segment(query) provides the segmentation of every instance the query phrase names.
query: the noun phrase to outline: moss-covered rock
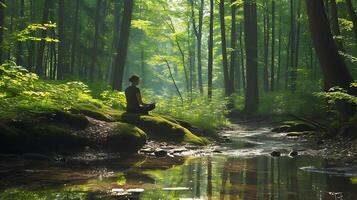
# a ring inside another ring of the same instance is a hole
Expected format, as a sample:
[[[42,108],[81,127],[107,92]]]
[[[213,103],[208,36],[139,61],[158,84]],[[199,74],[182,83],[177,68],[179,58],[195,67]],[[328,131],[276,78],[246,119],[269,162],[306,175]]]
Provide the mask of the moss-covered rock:
[[[133,124],[139,127],[147,133],[150,138],[161,140],[160,139],[181,143],[189,143],[199,145],[204,145],[208,143],[207,139],[199,137],[194,134],[187,129],[177,123],[175,123],[164,118],[159,116],[149,115],[143,115],[128,113],[124,113],[121,118],[121,121],[128,123]]]
[[[89,144],[89,141],[85,138],[77,136],[73,134],[74,130],[70,128],[62,126],[61,124],[50,124],[46,122],[42,121],[11,121],[9,122],[1,123],[0,138],[0,153],[6,153],[10,152],[14,153],[31,152],[41,152],[54,151],[59,152],[66,151],[71,151],[79,148]]]
[[[303,122],[297,121],[287,121],[282,124],[282,125],[278,127],[273,129],[272,132],[282,133],[283,132],[301,132],[312,131],[316,131],[316,128],[313,126],[309,124]]]
[[[103,147],[105,150],[118,152],[116,151],[125,152],[134,152],[138,150],[143,146],[145,145],[147,137],[146,133],[139,128],[130,124],[118,122],[114,122],[116,123],[113,123],[113,127],[109,132],[103,143]]]
[[[121,116],[124,112],[124,111],[113,109],[107,106],[101,106],[90,104],[84,104],[84,103],[78,105],[70,111],[73,113],[80,113],[92,118],[99,120],[110,122],[117,121],[121,118]]]

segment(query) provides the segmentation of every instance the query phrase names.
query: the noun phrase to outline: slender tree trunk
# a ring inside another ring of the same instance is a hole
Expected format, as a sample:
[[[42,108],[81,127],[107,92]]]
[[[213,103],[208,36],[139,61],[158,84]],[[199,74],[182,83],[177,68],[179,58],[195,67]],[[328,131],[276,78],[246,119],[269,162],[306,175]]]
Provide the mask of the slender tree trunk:
[[[41,77],[43,76],[44,72],[43,63],[44,65],[43,56],[44,58],[45,43],[46,45],[45,41],[42,40],[39,45],[36,62],[36,73]],[[43,9],[42,22],[43,24],[48,22],[49,12],[51,4],[51,0],[45,0],[44,8]],[[42,30],[41,33],[41,37],[44,38],[46,37],[46,30]]]
[[[2,44],[3,46],[3,41],[4,19],[5,18],[4,11],[5,0],[0,0],[0,64],[4,63],[3,62],[3,49]]]
[[[220,19],[221,35],[222,61],[223,67],[224,81],[225,95],[228,96],[231,94],[231,90],[229,82],[228,62],[227,57],[227,49],[226,40],[225,21],[225,13],[224,6],[225,8],[224,1],[225,0],[220,0],[219,3],[219,13]]]
[[[336,44],[339,51],[344,51],[343,48],[341,32],[340,30],[338,18],[338,10],[336,2],[336,0],[330,0],[331,19],[331,24],[332,34],[334,35]]]
[[[33,41],[29,41],[28,49],[27,66],[28,69],[31,73],[33,70],[34,65],[35,47],[35,42]],[[29,0],[29,7],[30,19],[30,23],[34,23],[34,17],[35,19],[34,10],[33,0]]]
[[[271,69],[270,71],[271,75],[270,86],[271,91],[274,91],[275,89],[275,55],[275,0],[272,0],[272,44],[271,49]]]
[[[113,82],[113,89],[120,91],[122,90],[123,74],[127,55],[129,38],[131,21],[132,17],[134,2],[134,0],[125,0],[124,3],[124,9],[121,27],[121,32],[117,48],[118,53],[115,60],[115,64]]]
[[[357,44],[357,15],[353,7],[352,1],[350,0],[346,0],[346,4],[348,13],[353,23],[353,29],[355,36],[356,42]]]
[[[232,51],[231,52],[229,76],[229,81],[230,87],[229,85],[230,91],[230,96],[233,92],[234,94],[234,84],[235,76],[234,78],[236,65],[237,49],[237,41],[236,16],[236,5],[234,5],[235,0],[231,0],[231,2],[233,5],[231,5],[231,18],[232,16],[231,25],[231,47]]]
[[[71,59],[70,70],[72,74],[74,72],[77,49],[78,31],[79,33],[78,24],[80,11],[79,6],[80,8],[80,0],[76,0],[75,12],[74,21],[72,44],[71,53]]]
[[[90,72],[90,80],[93,81],[96,79],[95,74],[97,74],[97,68],[96,70],[97,60],[98,45],[99,35],[99,29],[101,17],[100,12],[101,14],[101,10],[102,0],[97,0],[95,16],[95,31],[93,43],[92,52]]]
[[[291,69],[289,73],[288,80],[290,77],[290,84],[288,87],[290,86],[290,89],[292,89],[292,85],[294,85],[294,79],[293,77],[295,73],[295,69],[294,65],[295,65],[296,45],[296,41],[295,36],[296,38],[295,21],[295,7],[294,0],[290,0],[290,7],[291,5],[290,11],[291,23],[291,32],[290,51],[290,69]]]
[[[21,66],[25,65],[24,64],[23,56],[23,45],[21,41],[17,43],[17,52],[16,63]],[[23,30],[24,28],[24,8],[24,0],[20,0],[20,11],[19,15],[20,17],[19,30]]]
[[[268,2],[266,1],[264,1],[265,5],[264,6],[264,43],[264,69],[263,74],[264,86],[264,90],[267,91],[269,90],[269,82],[268,65],[269,47],[269,29],[270,27],[269,22],[268,7]]]
[[[297,73],[299,62],[300,38],[301,20],[301,1],[298,1],[298,7],[297,14],[298,18],[297,22],[296,37],[295,50],[294,61],[292,66],[291,83],[292,84],[291,87],[292,91],[295,91],[297,86]]]
[[[243,24],[241,24],[240,32],[239,37],[240,48],[241,60],[241,75],[243,92],[245,93],[246,91],[246,77],[245,73],[246,74],[244,58],[244,53],[243,36]]]
[[[214,16],[214,0],[210,0],[210,7],[209,30],[208,49],[208,98],[211,99],[212,97],[212,88],[213,70],[213,34]]]
[[[355,95],[357,94],[356,88],[350,87],[350,84],[354,81],[346,66],[343,60],[339,54],[329,27],[327,16],[324,9],[324,5],[322,0],[306,0],[307,10],[312,38],[317,55],[319,59],[321,68],[324,75],[325,90],[335,86],[338,86],[348,91],[350,94]],[[341,102],[337,105],[340,112],[342,120],[346,120],[350,117],[355,113],[355,106],[352,105],[345,102]]]
[[[280,3],[279,8],[279,35],[278,54],[278,59],[277,74],[276,85],[276,89],[280,90],[280,81],[281,73],[282,59],[282,27],[282,3]]]
[[[288,42],[286,50],[286,61],[284,77],[284,89],[287,90],[289,86],[289,73],[290,75],[289,71],[290,67],[289,68],[290,63],[290,59],[291,43],[292,34],[291,29],[288,36]]]
[[[256,1],[254,0],[244,0],[244,11],[245,33],[245,41],[247,65],[246,64],[247,78],[247,85],[245,103],[245,112],[256,112],[258,109],[259,98],[258,91],[258,86],[257,53],[258,55],[257,49],[258,45],[257,44],[257,22]]]
[[[58,56],[57,75],[57,79],[59,80],[63,80],[64,78],[65,65],[64,56],[65,52],[64,33],[64,0],[58,0],[58,36],[60,43],[59,41],[58,50]]]
[[[115,2],[114,9],[114,29],[112,46],[115,51],[118,45],[119,38],[120,32],[121,21],[122,7],[122,1],[118,1],[120,2]],[[115,57],[117,56],[116,54],[112,60],[112,64],[111,68],[112,74],[115,67]],[[112,77],[109,78],[112,79]]]

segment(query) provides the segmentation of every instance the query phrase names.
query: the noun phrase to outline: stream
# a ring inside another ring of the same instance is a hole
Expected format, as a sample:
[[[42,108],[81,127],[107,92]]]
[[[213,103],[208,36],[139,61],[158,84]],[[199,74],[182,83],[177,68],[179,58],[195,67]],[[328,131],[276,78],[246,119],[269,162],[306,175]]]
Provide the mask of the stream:
[[[314,143],[299,138],[286,138],[280,134],[270,132],[269,124],[244,124],[232,124],[230,129],[222,132],[223,136],[231,142],[202,148],[196,148],[189,146],[167,148],[168,155],[164,157],[159,157],[142,153],[134,156],[102,153],[89,151],[76,156],[57,156],[55,159],[34,154],[18,155],[0,155],[0,200],[7,199],[153,199],[245,199],[265,199],[312,200],[336,199],[357,200],[357,166],[326,160],[320,156],[321,149]],[[273,157],[269,154],[273,151],[281,152],[281,157]],[[291,151],[297,152],[298,156],[288,156]]]

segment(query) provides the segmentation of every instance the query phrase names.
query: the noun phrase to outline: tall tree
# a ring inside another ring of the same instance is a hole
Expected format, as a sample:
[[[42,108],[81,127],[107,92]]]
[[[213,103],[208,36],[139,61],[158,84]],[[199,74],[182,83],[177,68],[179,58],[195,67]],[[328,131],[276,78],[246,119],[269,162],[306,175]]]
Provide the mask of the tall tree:
[[[300,39],[301,21],[301,1],[298,1],[297,16],[297,20],[294,19],[295,23],[293,23],[297,26],[296,28],[295,38],[294,42],[295,42],[293,46],[295,47],[294,52],[294,56],[291,57],[294,58],[294,60],[292,60],[291,80],[291,90],[294,91],[296,90],[297,84],[297,74],[299,62],[300,43]],[[297,25],[296,24],[297,22]],[[294,29],[295,31],[295,28]]]
[[[338,15],[338,10],[336,2],[336,0],[330,0],[331,19],[332,34],[334,35],[336,43],[338,50],[343,51],[343,47],[340,28],[339,26]]]
[[[36,73],[41,77],[42,77],[44,72],[43,65],[43,59],[45,47],[45,43],[46,44],[44,40],[42,40],[39,45],[36,62]],[[45,0],[44,9],[43,7],[42,22],[43,24],[48,22],[49,13],[51,2],[51,0]],[[46,37],[46,30],[42,30],[41,33],[41,37],[44,38]]]
[[[57,74],[57,78],[58,80],[62,80],[64,79],[65,65],[65,50],[64,23],[64,0],[58,0],[58,36],[60,43],[59,41],[58,50],[58,57]]]
[[[95,30],[93,42],[91,58],[90,75],[90,80],[93,81],[95,80],[95,76],[97,69],[96,70],[98,49],[99,32],[99,28],[101,19],[101,14],[100,16],[101,10],[101,8],[102,0],[97,0],[96,6],[95,19]]]
[[[325,12],[325,8],[322,0],[306,0],[309,22],[311,33],[312,38],[318,59],[319,59],[321,68],[324,75],[325,90],[335,86],[338,86],[346,90],[351,94],[356,95],[357,93],[355,88],[350,87],[350,85],[353,81],[353,79],[340,55],[339,56],[338,50],[334,42],[332,34],[330,30],[327,16]],[[350,104],[346,103],[342,103],[338,105],[338,106],[342,119],[346,120],[355,113],[355,108]]]
[[[114,23],[113,28],[114,26],[113,38],[112,42],[113,48],[115,51],[118,45],[120,33],[121,18],[122,10],[122,1],[118,1],[120,2],[115,2],[114,7]],[[114,68],[115,70],[115,56],[112,60],[112,64],[110,72],[111,70],[112,72]],[[113,77],[110,77],[111,81]]]
[[[198,82],[199,90],[201,94],[203,93],[203,89],[202,70],[202,37],[203,19],[203,14],[204,4],[204,0],[200,0],[199,14],[198,19],[198,27],[196,27],[194,9],[194,0],[191,0],[191,8],[193,29],[197,40],[197,70]]]
[[[258,66],[257,59],[258,52],[257,46],[258,48],[257,41],[258,40],[257,33],[257,6],[255,0],[244,0],[244,9],[245,35],[246,63],[246,73],[247,85],[245,101],[245,112],[256,112],[258,108],[259,99],[258,90],[258,75],[257,64]]]
[[[224,81],[225,95],[228,96],[231,94],[231,90],[229,82],[228,62],[227,55],[226,35],[225,24],[225,9],[224,0],[220,0],[219,3],[219,16],[220,20],[221,38],[221,43],[222,59],[223,69]]]
[[[208,48],[208,98],[211,99],[212,97],[212,88],[213,70],[213,35],[214,17],[214,0],[210,0],[210,10],[209,25],[209,29]]]
[[[122,90],[122,86],[124,71],[125,64],[127,55],[129,39],[130,29],[132,17],[133,8],[134,4],[134,0],[125,0],[124,3],[124,8],[121,26],[121,31],[117,48],[117,55],[115,59],[115,66],[113,76],[114,74],[113,81],[113,89],[120,91]]]
[[[20,40],[17,44],[17,50],[16,63],[21,66],[24,65],[23,54],[23,42],[21,41]],[[19,12],[20,19],[19,26],[19,30],[23,30],[24,28],[24,16],[25,4],[24,0],[20,0]]]
[[[2,48],[3,42],[3,36],[4,24],[4,20],[5,16],[4,13],[5,4],[5,0],[0,0],[0,64],[2,64],[3,60],[3,46]]]
[[[353,23],[353,30],[355,35],[356,43],[357,41],[357,15],[355,11],[351,0],[346,0],[346,5],[348,13]]]
[[[264,90],[267,91],[269,90],[269,77],[268,66],[269,48],[269,38],[270,32],[269,34],[270,26],[268,10],[268,1],[264,1],[264,18],[263,22],[264,36],[264,67],[263,76]]]
[[[234,91],[234,84],[236,63],[237,55],[237,38],[236,19],[236,5],[234,4],[235,0],[231,0],[231,18],[232,16],[231,25],[231,52],[229,76],[229,80],[230,96]]]
[[[77,47],[78,33],[80,29],[78,29],[78,23],[80,19],[79,20],[80,12],[80,8],[79,10],[80,4],[80,0],[76,0],[75,9],[74,23],[73,28],[72,44],[71,49],[71,60],[70,69],[71,73],[73,73],[75,65],[76,54],[77,52]]]
[[[272,0],[272,12],[271,10],[272,16],[272,37],[271,54],[271,67],[270,74],[271,72],[270,83],[270,87],[271,91],[274,91],[275,87],[275,53],[275,0]]]

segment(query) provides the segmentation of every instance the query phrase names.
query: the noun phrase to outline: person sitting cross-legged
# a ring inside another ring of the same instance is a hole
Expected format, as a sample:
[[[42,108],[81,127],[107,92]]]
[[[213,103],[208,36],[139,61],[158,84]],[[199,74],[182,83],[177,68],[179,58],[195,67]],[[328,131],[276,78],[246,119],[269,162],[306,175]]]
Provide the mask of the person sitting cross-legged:
[[[140,77],[136,75],[132,75],[129,79],[129,82],[132,84],[126,88],[125,93],[127,104],[126,110],[130,113],[143,114],[148,114],[148,112],[156,108],[155,103],[147,104],[142,101],[140,90],[137,86],[139,85],[140,81]]]

